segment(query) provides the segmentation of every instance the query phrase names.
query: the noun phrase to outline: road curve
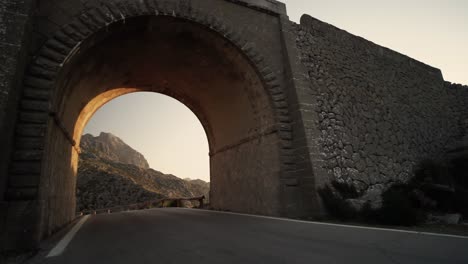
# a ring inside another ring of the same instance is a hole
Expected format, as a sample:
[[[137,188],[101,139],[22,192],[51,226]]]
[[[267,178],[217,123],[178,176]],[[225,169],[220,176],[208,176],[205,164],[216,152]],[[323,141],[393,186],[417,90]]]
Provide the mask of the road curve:
[[[59,264],[110,263],[115,264],[132,263],[201,263],[205,264],[254,263],[357,263],[362,264],[409,263],[413,264],[448,263],[468,263],[468,239],[464,238],[358,228],[314,223],[307,223],[199,210],[166,208],[92,216],[88,218],[60,255],[52,257],[41,256],[33,263]]]

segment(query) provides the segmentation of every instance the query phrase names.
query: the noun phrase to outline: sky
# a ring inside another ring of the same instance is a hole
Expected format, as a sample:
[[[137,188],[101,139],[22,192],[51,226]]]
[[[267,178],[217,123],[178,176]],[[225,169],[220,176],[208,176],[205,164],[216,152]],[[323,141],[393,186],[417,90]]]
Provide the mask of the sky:
[[[201,179],[209,182],[209,152],[207,138],[203,128],[197,117],[185,105],[170,97],[157,93],[139,92],[118,97],[106,104],[98,110],[88,123],[84,132],[97,136],[102,131],[111,133],[117,136],[130,146],[144,155],[151,168],[167,174],[172,174],[181,178]]]
[[[283,0],[287,4],[288,14],[292,21],[299,22],[300,16],[304,13],[356,35],[363,37],[375,43],[389,48],[442,70],[445,80],[457,83],[468,84],[468,0],[462,0],[342,0],[328,0],[324,1],[306,0]],[[164,173],[170,173],[182,178],[202,179],[209,182],[209,168],[208,145],[206,135],[199,121],[191,111],[179,102],[166,96],[154,93],[134,93],[117,98],[105,105],[95,114],[86,127],[85,132],[97,135],[102,131],[115,134],[146,157],[151,167]]]

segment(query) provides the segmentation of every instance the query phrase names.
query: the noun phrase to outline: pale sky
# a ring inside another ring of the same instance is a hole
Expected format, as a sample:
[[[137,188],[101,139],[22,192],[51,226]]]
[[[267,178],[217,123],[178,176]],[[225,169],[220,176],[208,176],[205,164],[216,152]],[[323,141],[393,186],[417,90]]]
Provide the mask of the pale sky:
[[[196,116],[184,105],[176,100],[162,94],[146,92],[140,92],[125,95],[112,100],[97,111],[85,128],[85,133],[97,135],[102,131],[111,133],[119,137],[125,142],[145,156],[151,168],[167,174],[172,174],[182,178],[202,179],[209,182],[209,154],[207,138],[203,128]]]
[[[285,0],[291,20],[298,22],[301,15],[306,13],[325,22],[416,59],[442,70],[445,80],[458,83],[468,84],[468,0],[462,0],[340,0],[313,1],[309,0]],[[178,101],[156,93],[134,93],[117,98],[102,107],[93,117],[84,132],[98,135],[101,131],[110,132],[118,136],[146,157],[151,167],[165,173],[170,173],[182,178],[199,178],[209,182],[209,164],[207,139],[201,124],[192,112]]]

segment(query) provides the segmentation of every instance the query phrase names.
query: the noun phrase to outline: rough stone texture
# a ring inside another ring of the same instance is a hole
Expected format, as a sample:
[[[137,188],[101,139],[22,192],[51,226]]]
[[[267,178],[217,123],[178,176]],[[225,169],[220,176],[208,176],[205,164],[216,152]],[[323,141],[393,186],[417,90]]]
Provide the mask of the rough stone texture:
[[[319,138],[309,144],[317,143],[324,163],[322,168],[326,171],[326,178],[351,183],[364,193],[363,199],[372,201],[377,207],[380,202],[380,193],[393,183],[399,181],[406,182],[412,175],[414,166],[424,159],[437,158],[466,133],[466,127],[468,91],[467,87],[445,83],[439,70],[353,35],[306,15],[302,17],[300,25],[295,25],[296,33],[296,42],[301,51],[300,59],[308,72],[309,88],[316,97],[316,104],[312,105],[313,115],[318,116],[318,122],[310,125],[319,131]]]
[[[457,225],[461,223],[463,219],[463,218],[461,214],[448,214],[444,215],[429,215],[428,218],[428,222],[434,224],[434,223],[438,224]]]
[[[464,85],[445,82],[445,86],[451,99],[450,111],[456,121],[455,127],[453,127],[455,135],[455,141],[450,145],[446,147],[450,149],[464,148],[468,147],[468,86]]]
[[[19,94],[17,87],[19,84],[23,73],[22,69],[26,53],[24,49],[26,38],[25,34],[28,29],[30,21],[30,9],[32,5],[32,1],[1,1],[0,4],[0,92],[0,129],[2,137],[1,145],[5,146],[9,144],[3,139],[7,138],[12,126],[12,121],[6,114],[12,106],[13,102],[17,102],[17,98]],[[3,162],[8,157],[0,156],[2,165],[0,168],[2,169],[1,174],[4,175],[3,167]],[[3,193],[3,184],[0,184],[0,194]],[[3,183],[4,179],[0,178]]]

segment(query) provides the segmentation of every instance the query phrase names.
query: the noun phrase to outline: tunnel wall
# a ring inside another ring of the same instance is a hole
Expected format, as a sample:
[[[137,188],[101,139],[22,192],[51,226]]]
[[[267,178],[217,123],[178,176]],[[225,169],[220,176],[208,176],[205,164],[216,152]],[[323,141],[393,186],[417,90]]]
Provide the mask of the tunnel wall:
[[[210,144],[211,184],[211,206],[217,209],[259,214],[278,215],[279,203],[280,154],[278,150],[279,140],[276,131],[272,106],[255,70],[235,47],[224,39],[196,24],[177,20],[169,17],[141,17],[137,19],[128,18],[125,23],[109,26],[106,30],[107,36],[96,34],[81,45],[80,54],[73,57],[63,68],[56,84],[52,106],[66,131],[75,131],[73,138],[78,146],[85,120],[75,126],[75,121],[82,110],[82,105],[97,99],[92,109],[96,109],[102,102],[95,97],[105,96],[110,99],[120,95],[116,87],[129,86],[131,90],[163,93],[182,102],[196,114],[205,129]],[[74,173],[69,167],[72,147],[63,135],[59,126],[50,126],[47,146],[42,174],[44,179],[50,178],[46,188],[42,191],[45,207],[44,214],[54,216],[44,220],[45,230],[54,231],[61,223],[69,221],[63,213],[63,208],[69,208],[73,192]],[[141,26],[145,27],[152,22],[152,33],[142,34]],[[140,88],[141,83],[152,85]],[[121,60],[127,62],[119,66]]]
[[[210,190],[210,205],[214,209],[264,215],[279,215],[279,211],[281,207],[281,203],[279,195],[280,191],[279,180],[281,178],[280,155],[278,148],[278,136],[274,133],[270,133],[218,153],[210,158],[211,183]]]
[[[32,204],[30,201],[12,201],[8,188],[8,167],[10,160],[15,157],[10,156],[13,146],[13,139],[16,118],[21,92],[21,86],[25,68],[30,55],[29,51],[33,21],[33,15],[36,5],[36,1],[30,0],[6,0],[0,2],[0,251],[4,246],[10,242],[5,239],[5,234],[21,234],[24,229],[17,224],[19,220],[15,217],[24,214],[31,215],[30,212],[25,212],[22,210]],[[29,225],[33,224],[28,217],[24,217],[22,224]]]
[[[14,143],[13,160],[9,165],[7,190],[11,195],[7,203],[15,212],[1,210],[7,220],[1,235],[4,249],[34,248],[44,238],[74,218],[74,194],[70,192],[74,187],[74,179],[65,175],[73,175],[73,161],[76,157],[70,121],[57,114],[52,98],[57,87],[56,79],[63,67],[74,54],[82,51],[79,47],[89,36],[105,29],[108,24],[117,20],[125,22],[126,18],[144,15],[162,15],[192,20],[223,36],[235,45],[256,70],[264,85],[275,114],[271,130],[252,138],[245,138],[246,142],[214,154],[211,159],[230,165],[232,178],[220,184],[238,183],[248,173],[256,178],[243,180],[251,187],[260,186],[270,194],[262,195],[253,191],[248,195],[238,197],[241,202],[234,206],[233,201],[224,200],[218,209],[252,213],[293,217],[312,215],[317,208],[317,199],[309,200],[315,193],[311,187],[313,176],[304,146],[308,145],[304,137],[294,138],[303,133],[299,115],[292,114],[297,110],[297,97],[294,91],[293,71],[289,68],[291,36],[283,37],[292,28],[286,15],[284,5],[275,1],[254,0],[244,1],[213,0],[201,1],[180,0],[176,1],[155,0],[137,1],[118,0],[109,1],[50,0],[41,2],[35,11],[34,24],[27,44],[33,57],[28,63],[25,77],[17,80],[23,81],[21,101],[18,113],[11,111],[7,114],[16,120],[15,134],[7,139]],[[60,153],[70,156],[72,160],[61,160],[57,154],[50,159],[50,153]],[[226,167],[212,167],[212,171],[226,170]],[[308,177],[309,185],[303,184],[302,178]],[[239,156],[241,152],[250,154],[243,157]],[[24,68],[18,67],[22,73]]]
[[[243,144],[238,148],[250,148],[255,158],[251,160],[250,164],[258,163],[258,177],[262,177],[261,167],[264,162],[259,162],[261,155],[265,155],[265,159],[278,154],[282,159],[270,167],[274,174],[281,178],[283,183],[288,181],[285,171],[290,170],[293,162],[291,156],[296,155],[290,150],[293,148],[291,123],[286,92],[287,78],[283,73],[289,71],[284,66],[284,46],[281,40],[280,21],[284,18],[285,10],[283,4],[272,1],[223,1],[219,0],[199,1],[159,1],[146,1],[141,5],[162,10],[178,13],[180,9],[190,9],[205,24],[210,25],[217,30],[221,29],[228,38],[232,39],[247,56],[253,58],[260,75],[266,76],[266,80],[273,96],[274,103],[278,109],[277,122],[274,126],[276,135],[266,135],[264,140],[270,145],[280,145],[282,149],[280,154],[273,150],[268,153],[257,153],[255,148],[258,144],[255,139]],[[76,17],[88,10],[101,6],[102,1],[86,1],[70,0],[64,1],[52,0],[42,3],[39,7],[37,19],[33,34],[33,48],[39,54],[41,48],[65,25],[70,22],[70,17]],[[295,193],[286,197],[271,197],[261,202],[264,214],[284,215],[288,214],[295,215],[306,213],[302,207],[305,202],[299,202],[300,198]],[[230,210],[261,213],[255,201],[258,194],[252,193],[251,196],[237,197],[244,200],[243,206],[233,206]],[[108,5],[112,8],[122,8],[131,13],[138,13],[141,8],[139,3],[128,5],[132,1],[113,1],[117,4]],[[245,172],[252,174],[239,160],[229,166],[238,171],[232,175],[232,183],[239,182]],[[210,159],[226,163],[236,150],[234,148],[215,155]],[[288,209],[279,208],[278,199],[289,200]],[[281,187],[278,182],[270,182],[271,188],[275,188],[279,192]],[[249,185],[263,183],[253,179],[247,179]],[[216,174],[224,168],[212,167],[212,173]],[[225,201],[218,207],[221,209],[233,201]],[[226,181],[212,184],[229,185],[230,181]],[[306,142],[296,142],[297,145],[304,145]],[[248,206],[246,201],[250,201],[253,203]],[[292,187],[287,189],[295,189],[296,185]],[[95,16],[96,12],[90,15]],[[58,137],[61,133],[56,133]]]
[[[323,184],[335,180],[351,183],[364,193],[361,199],[372,201],[375,206],[379,205],[381,192],[391,184],[400,181],[406,181],[412,176],[415,166],[424,159],[435,159],[441,155],[462,136],[462,119],[467,117],[466,109],[467,87],[456,86],[445,83],[440,70],[427,65],[308,16],[304,14],[299,25],[295,25],[296,44],[300,50],[300,59],[308,80],[308,89],[316,98],[311,106],[312,115],[318,117],[315,123],[311,122],[309,127],[318,137],[309,139],[309,146],[317,145],[321,158],[320,169],[324,172],[319,180]]]

